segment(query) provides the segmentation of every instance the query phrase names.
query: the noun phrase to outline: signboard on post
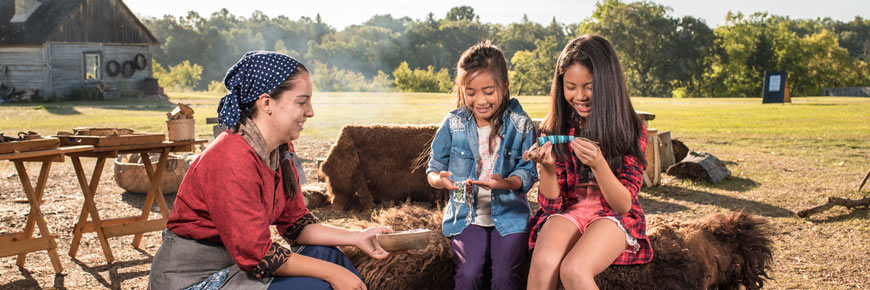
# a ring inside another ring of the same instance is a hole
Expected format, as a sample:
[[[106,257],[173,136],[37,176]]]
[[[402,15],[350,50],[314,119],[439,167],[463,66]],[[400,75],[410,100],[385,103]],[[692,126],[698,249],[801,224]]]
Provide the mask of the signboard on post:
[[[766,72],[764,77],[763,94],[763,103],[790,103],[790,97],[788,89],[787,72]]]

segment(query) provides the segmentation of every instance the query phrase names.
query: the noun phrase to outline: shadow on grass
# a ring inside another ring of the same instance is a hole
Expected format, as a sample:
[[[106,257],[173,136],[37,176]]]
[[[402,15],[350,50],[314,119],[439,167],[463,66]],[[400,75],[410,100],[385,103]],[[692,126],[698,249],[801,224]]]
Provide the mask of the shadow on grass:
[[[121,199],[128,204],[135,208],[140,210],[144,207],[145,199],[147,195],[143,193],[136,193],[125,191],[121,195]],[[176,193],[171,193],[169,194],[163,194],[164,198],[166,201],[168,209],[171,211],[173,207],[176,196]],[[152,206],[151,211],[155,213],[159,213],[160,211],[156,198]]]
[[[123,99],[107,100],[79,101],[39,102],[6,103],[1,106],[5,107],[24,108],[31,109],[35,107],[41,108],[52,114],[59,115],[73,115],[82,114],[74,107],[83,107],[130,110],[133,111],[168,111],[176,106],[168,100],[162,99],[134,98],[121,98]]]
[[[72,106],[67,107],[53,106],[43,106],[44,109],[48,112],[55,115],[77,115],[82,114]]]
[[[681,205],[649,199],[639,195],[639,201],[643,209],[644,213],[651,214],[664,214],[678,212],[690,209]]]
[[[149,275],[151,271],[140,271],[119,273],[118,269],[148,264],[152,263],[152,256],[144,259],[125,261],[116,261],[111,264],[103,264],[96,266],[90,266],[75,258],[71,260],[80,267],[82,271],[92,276],[95,280],[106,288],[115,289],[121,289],[121,285],[124,281],[140,277]],[[108,281],[99,273],[108,271],[109,277]]]
[[[745,178],[734,176],[732,175],[727,177],[721,182],[713,184],[706,183],[705,185],[714,188],[721,189],[730,191],[743,192],[758,188],[761,184],[753,180]]]
[[[712,205],[731,210],[742,210],[747,213],[771,217],[788,217],[796,215],[791,210],[755,201],[743,199],[702,191],[666,185],[656,187],[643,190],[648,194],[681,200],[698,204],[705,204]]]
[[[854,208],[849,210],[849,213],[833,216],[829,216],[823,219],[813,219],[812,216],[806,220],[816,224],[832,223],[855,219],[862,220],[870,220],[870,208],[863,207],[865,208]]]

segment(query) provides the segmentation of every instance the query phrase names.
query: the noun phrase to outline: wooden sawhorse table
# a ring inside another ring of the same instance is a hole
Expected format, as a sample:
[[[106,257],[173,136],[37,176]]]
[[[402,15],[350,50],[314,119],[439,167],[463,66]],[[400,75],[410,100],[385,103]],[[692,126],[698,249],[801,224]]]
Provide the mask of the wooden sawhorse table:
[[[79,219],[75,226],[69,253],[70,257],[76,257],[83,233],[96,232],[108,264],[115,260],[107,238],[135,235],[132,244],[134,248],[138,248],[144,233],[164,230],[169,214],[169,210],[160,188],[160,184],[167,160],[170,152],[188,152],[193,151],[193,145],[208,142],[204,139],[187,141],[166,141],[159,143],[95,147],[90,152],[79,152],[68,154],[72,160],[80,186],[85,198]],[[94,197],[107,158],[113,158],[126,153],[140,154],[150,181],[150,187],[140,215],[108,219],[101,219]],[[81,163],[80,157],[88,157],[97,158],[90,182],[89,183]],[[149,220],[152,206],[156,199],[162,218]],[[160,153],[159,160],[155,169],[152,165],[148,153]]]
[[[14,162],[18,175],[30,206],[30,210],[26,220],[26,224],[23,232],[0,235],[0,257],[18,255],[17,262],[17,267],[24,267],[27,253],[43,250],[47,250],[55,272],[59,274],[64,272],[56,250],[57,245],[55,240],[48,228],[40,208],[52,162],[63,162],[65,154],[92,150],[94,146],[86,145],[43,150],[4,154],[0,154],[0,160],[9,160]],[[36,189],[34,189],[23,162],[42,162],[41,170],[37,179]],[[41,238],[33,238],[34,224],[39,228]]]

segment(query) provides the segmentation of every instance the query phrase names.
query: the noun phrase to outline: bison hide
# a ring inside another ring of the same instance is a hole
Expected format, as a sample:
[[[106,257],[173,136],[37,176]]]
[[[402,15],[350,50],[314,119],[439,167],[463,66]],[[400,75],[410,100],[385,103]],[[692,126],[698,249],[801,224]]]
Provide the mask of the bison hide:
[[[772,261],[771,234],[767,221],[739,212],[733,212],[727,215],[715,214],[690,224],[671,223],[659,226],[649,234],[655,256],[649,264],[628,266],[612,266],[597,276],[596,281],[601,289],[741,289],[757,289],[762,288]],[[384,260],[375,260],[355,248],[346,248],[346,252],[358,269],[369,289],[452,289],[454,272],[449,240],[441,235],[436,235],[431,245],[422,250],[394,253]],[[390,209],[375,215],[374,220],[380,225],[390,225],[396,230],[427,228],[437,232],[441,230],[441,211],[406,204],[398,208]]]
[[[414,162],[428,151],[437,127],[433,125],[347,125],[342,130],[336,142],[331,148],[326,159],[317,172],[325,181],[328,192],[333,196],[333,206],[337,209],[346,211],[372,208],[374,204],[389,201],[403,201],[408,200],[434,203],[447,195],[446,191],[434,189],[428,185],[424,166],[415,166]]]

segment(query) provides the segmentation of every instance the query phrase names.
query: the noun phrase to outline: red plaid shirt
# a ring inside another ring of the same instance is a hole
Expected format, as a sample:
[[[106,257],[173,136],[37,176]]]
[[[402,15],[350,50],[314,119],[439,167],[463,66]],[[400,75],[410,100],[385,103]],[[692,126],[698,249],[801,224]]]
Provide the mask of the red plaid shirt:
[[[632,205],[628,213],[620,215],[615,213],[602,195],[600,201],[604,209],[596,213],[600,216],[611,216],[619,220],[632,237],[636,239],[641,247],[636,253],[624,252],[612,264],[619,265],[644,264],[652,260],[653,252],[646,231],[645,217],[637,196],[643,181],[642,175],[646,166],[634,156],[626,155],[623,159],[623,166],[615,174],[618,179],[630,192]],[[530,223],[532,227],[530,232],[529,243],[530,249],[534,248],[538,234],[544,223],[550,215],[559,213],[570,206],[579,202],[580,194],[585,194],[586,190],[576,186],[579,182],[579,177],[573,169],[576,168],[575,159],[571,158],[566,162],[556,161],[557,180],[560,190],[560,196],[554,199],[545,198],[542,194],[538,194],[538,202],[541,207],[531,219]],[[646,128],[642,128],[642,134],[639,140],[641,151],[645,153],[647,136]],[[572,136],[574,130],[570,129],[568,134]]]

